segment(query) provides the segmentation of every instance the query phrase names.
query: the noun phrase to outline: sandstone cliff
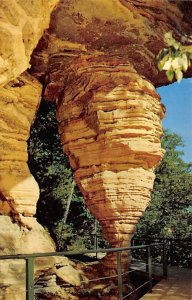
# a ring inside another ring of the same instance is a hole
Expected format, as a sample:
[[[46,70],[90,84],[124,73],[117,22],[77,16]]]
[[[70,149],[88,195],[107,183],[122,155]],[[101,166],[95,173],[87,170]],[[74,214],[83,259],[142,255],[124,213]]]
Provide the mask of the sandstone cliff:
[[[161,160],[163,153],[160,143],[160,138],[162,134],[161,121],[164,115],[164,109],[154,87],[168,83],[164,73],[158,74],[155,56],[164,46],[163,35],[168,31],[172,31],[178,40],[184,34],[191,35],[191,4],[178,1],[156,0],[59,0],[40,1],[18,0],[2,0],[0,4],[0,54],[0,86],[1,116],[0,129],[1,133],[0,192],[0,221],[2,225],[1,236],[1,253],[43,251],[50,251],[54,249],[52,241],[33,217],[38,197],[38,187],[27,167],[27,141],[31,124],[35,116],[41,96],[57,103],[58,111],[57,115],[63,148],[69,157],[76,181],[82,192],[88,207],[101,222],[105,236],[113,246],[126,246],[134,233],[136,224],[150,201],[150,192],[153,186],[154,168]],[[36,244],[31,243],[31,236],[36,236]],[[50,13],[59,1],[51,16],[51,21],[49,26]],[[7,231],[11,241],[6,242]],[[31,66],[29,75],[26,71]],[[17,223],[12,224],[11,219]]]

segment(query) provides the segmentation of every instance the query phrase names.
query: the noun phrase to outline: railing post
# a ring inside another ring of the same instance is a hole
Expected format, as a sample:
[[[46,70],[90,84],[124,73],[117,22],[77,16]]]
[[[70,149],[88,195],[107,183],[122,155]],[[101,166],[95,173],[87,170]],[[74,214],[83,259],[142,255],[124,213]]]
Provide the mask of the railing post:
[[[147,246],[147,255],[148,259],[147,261],[148,265],[149,281],[149,292],[152,293],[152,267],[151,252],[151,246],[149,246],[151,245]]]
[[[145,261],[146,265],[146,271],[148,274],[149,270],[148,257],[148,246],[147,245],[151,243],[149,242],[151,241],[147,240],[145,242],[146,248],[147,246],[146,251],[147,249],[146,254],[146,263]]]
[[[123,298],[123,294],[122,279],[122,274],[121,259],[121,251],[117,252],[117,264],[118,280],[118,300],[122,300]]]
[[[146,267],[146,273],[150,272],[149,271],[148,258],[148,246],[146,249],[146,255],[145,259]]]
[[[163,243],[163,275],[166,280],[167,278],[167,272],[168,274],[167,269],[167,260],[166,249],[166,245],[167,244]]]
[[[26,260],[26,300],[34,300],[34,258],[32,257],[27,257]]]
[[[98,252],[97,254],[98,246],[98,238],[97,233],[94,237],[94,249],[96,253],[96,260],[98,257]]]

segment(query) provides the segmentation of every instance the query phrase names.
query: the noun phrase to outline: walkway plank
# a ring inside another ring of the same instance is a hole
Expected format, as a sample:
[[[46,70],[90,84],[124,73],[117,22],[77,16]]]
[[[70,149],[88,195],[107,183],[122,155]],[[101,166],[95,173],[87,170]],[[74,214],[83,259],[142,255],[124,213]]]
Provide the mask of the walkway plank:
[[[192,300],[192,270],[188,269],[181,268],[175,267],[168,267],[168,279],[166,280],[161,280],[158,284],[153,287],[153,289],[152,293],[148,293],[144,295],[141,299],[144,300]]]

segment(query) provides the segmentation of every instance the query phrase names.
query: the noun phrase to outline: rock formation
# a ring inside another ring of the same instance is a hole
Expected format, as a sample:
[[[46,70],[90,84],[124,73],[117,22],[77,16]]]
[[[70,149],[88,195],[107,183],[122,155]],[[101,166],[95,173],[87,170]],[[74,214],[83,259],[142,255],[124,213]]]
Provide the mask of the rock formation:
[[[0,7],[0,26],[1,30],[0,41],[1,54],[0,61],[1,68],[0,75],[0,101],[1,105],[0,140],[1,144],[0,155],[1,159],[0,164],[0,221],[3,226],[1,226],[1,253],[19,253],[54,250],[54,244],[33,216],[36,210],[36,205],[39,195],[39,189],[37,184],[30,172],[27,163],[28,158],[27,147],[27,141],[29,137],[31,125],[33,121],[41,99],[42,89],[42,85],[33,77],[26,72],[19,76],[24,71],[30,66],[29,61],[32,52],[44,30],[49,24],[51,11],[56,3],[56,0],[42,1],[35,5],[30,1],[18,1],[2,0]],[[17,233],[16,227],[12,226],[12,231],[7,222],[7,215],[9,216],[21,226],[21,238],[17,237]],[[34,243],[30,237],[34,234],[40,242],[39,245]],[[13,240],[13,244],[6,242],[6,234]]]
[[[55,247],[49,235],[33,216],[36,210],[36,205],[39,195],[39,189],[37,184],[30,172],[27,163],[28,158],[27,147],[27,140],[29,137],[31,125],[33,121],[41,99],[42,89],[42,85],[33,77],[26,72],[22,74],[29,66],[30,57],[34,48],[37,44],[45,29],[49,24],[51,10],[56,1],[39,1],[35,6],[33,1],[24,1],[2,0],[0,4],[0,103],[1,107],[0,116],[0,141],[1,145],[0,150],[0,254],[11,254],[38,252],[54,251]],[[17,261],[1,261],[0,268],[0,299],[25,299],[24,285],[25,264]],[[22,286],[21,293],[17,293],[18,289]],[[54,262],[49,262],[49,266]],[[19,287],[17,284],[19,280]]]
[[[82,192],[88,207],[101,222],[105,236],[114,247],[127,246],[134,232],[136,224],[149,203],[154,177],[154,169],[164,155],[160,145],[160,138],[162,134],[161,120],[165,112],[154,87],[169,83],[164,73],[158,74],[155,56],[164,46],[163,36],[168,31],[173,31],[175,38],[180,39],[183,34],[191,35],[191,3],[163,0],[54,0],[44,1],[2,0],[0,6],[0,54],[0,84],[1,118],[0,129],[1,150],[0,200],[1,244],[1,253],[52,251],[54,247],[52,241],[33,217],[38,197],[38,187],[27,167],[27,139],[41,96],[57,103],[59,128],[63,148],[69,157],[76,181]],[[56,2],[59,2],[52,14],[49,27],[50,14]],[[30,242],[32,236],[36,236],[36,245]],[[31,64],[30,75],[25,71]],[[15,220],[15,224],[10,224],[10,220]],[[12,241],[7,243],[6,236]],[[18,226],[22,226],[19,233]],[[21,238],[19,244],[17,238]],[[44,31],[49,26],[48,30]]]
[[[160,161],[163,155],[159,139],[162,135],[161,120],[164,115],[164,109],[154,87],[163,84],[167,84],[167,80],[164,74],[160,75],[157,69],[155,56],[164,46],[163,36],[167,31],[172,30],[179,36],[180,32],[188,32],[190,28],[181,10],[176,4],[165,1],[87,1],[70,0],[60,2],[52,15],[50,28],[41,40],[32,58],[32,73],[43,81],[45,86],[44,97],[57,103],[59,128],[63,148],[69,157],[76,181],[84,196],[87,205],[91,211],[101,223],[105,236],[112,246],[128,246],[135,230],[135,226],[149,203],[154,179],[154,169]]]
[[[26,73],[11,82],[0,89],[0,99],[1,109],[0,114],[1,118],[0,125],[1,158],[0,165],[0,185],[1,189],[0,200],[0,254],[10,254],[53,251],[55,246],[49,236],[43,228],[36,220],[33,216],[35,212],[35,207],[39,193],[39,189],[37,184],[29,171],[27,164],[27,141],[31,124],[38,106],[42,89],[38,81]],[[25,283],[25,263],[20,261],[0,261],[0,299],[13,299],[13,292],[17,300],[25,299]],[[17,288],[21,291],[19,294],[15,293]],[[45,263],[41,264],[46,267]]]
[[[134,68],[129,65],[117,65],[101,64],[96,63],[91,66],[81,66],[77,71],[78,75],[72,73],[72,83],[66,84],[64,100],[58,108],[58,120],[63,148],[69,157],[71,165],[75,171],[75,178],[84,196],[87,206],[93,214],[100,222],[106,238],[113,247],[125,247],[130,245],[129,243],[135,231],[135,226],[145,210],[149,202],[154,179],[154,168],[160,160],[163,153],[160,143],[160,138],[162,134],[161,123],[163,112],[159,97],[150,83],[138,75]],[[75,91],[71,90],[71,85],[76,86]],[[112,266],[113,264],[108,260],[108,264]]]

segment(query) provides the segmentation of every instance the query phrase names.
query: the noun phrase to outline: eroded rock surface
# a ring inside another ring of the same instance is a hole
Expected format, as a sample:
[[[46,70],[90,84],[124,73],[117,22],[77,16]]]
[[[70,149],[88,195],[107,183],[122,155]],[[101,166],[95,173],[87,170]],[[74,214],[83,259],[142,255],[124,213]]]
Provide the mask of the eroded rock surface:
[[[27,140],[29,137],[31,125],[34,119],[41,99],[42,85],[32,76],[27,73],[20,74],[30,66],[29,62],[31,54],[42,34],[44,30],[49,24],[51,10],[56,2],[55,0],[45,1],[27,1],[1,0],[0,5],[0,103],[1,108],[0,113],[0,141],[1,145],[0,150],[0,254],[13,254],[54,251],[55,247],[49,235],[42,226],[38,224],[34,216],[36,209],[36,205],[39,195],[39,187],[29,170],[27,163],[28,158],[27,147]],[[0,267],[0,284],[1,288],[0,299],[25,299],[25,286],[23,286],[25,271],[25,261],[20,269],[20,262],[10,260],[1,262]],[[50,259],[49,267],[53,265]]]
[[[0,171],[1,171],[0,182],[2,197],[0,201],[0,214],[20,214],[24,216],[33,216],[35,212],[36,201],[37,201],[39,194],[39,189],[37,184],[30,172],[27,163],[28,158],[27,147],[27,140],[29,137],[29,131],[37,110],[41,96],[42,88],[38,81],[26,74],[11,82],[0,89],[1,115],[0,131],[1,133],[0,137],[1,147],[0,156],[1,154]]]
[[[29,137],[31,125],[34,119],[41,99],[42,89],[42,85],[32,76],[26,73],[20,74],[30,66],[29,62],[32,53],[44,31],[49,25],[50,15],[57,1],[55,0],[32,2],[34,1],[12,0],[2,0],[0,4],[0,90],[0,103],[1,107],[0,116],[0,140],[1,144],[0,153],[0,219],[5,220],[3,216],[7,216],[19,226],[23,226],[28,228],[22,236],[25,240],[27,235],[31,236],[31,231],[32,227],[38,227],[38,230],[34,229],[34,232],[39,230],[39,240],[36,245],[31,243],[30,247],[21,241],[20,248],[13,246],[9,247],[1,243],[1,252],[4,253],[18,251],[19,253],[27,251],[43,251],[54,249],[53,242],[47,237],[47,247],[41,248],[41,239],[43,228],[36,221],[33,217],[36,210],[36,205],[39,195],[39,187],[30,172],[27,163],[28,158],[27,145],[27,140]],[[7,223],[5,221],[4,228],[4,232],[9,232],[11,228],[5,228]],[[16,225],[12,226],[12,239],[14,239],[14,231]],[[19,244],[15,235],[15,240],[13,245]],[[39,249],[37,246],[39,241]],[[28,241],[31,239],[27,237]]]
[[[1,0],[0,7],[0,85],[3,85],[11,80],[16,78],[30,66],[29,62],[32,52],[36,46],[44,31],[49,25],[51,12],[58,1],[54,0],[31,1],[29,0]]]
[[[164,111],[154,87],[168,83],[166,76],[158,73],[155,56],[164,46],[163,35],[171,29],[178,40],[184,34],[192,35],[191,18],[191,3],[183,1],[145,0],[61,0],[52,15],[49,29],[43,33],[49,22],[51,10],[58,1],[2,0],[0,4],[0,86],[1,115],[0,130],[1,134],[0,191],[0,222],[2,222],[1,241],[1,253],[50,251],[55,248],[50,238],[33,217],[38,196],[38,187],[27,167],[27,141],[30,127],[36,112],[42,91],[42,87],[34,77],[44,84],[43,97],[57,103],[59,127],[64,150],[68,155],[78,184],[92,213],[100,220],[105,235],[112,246],[127,246],[134,232],[136,224],[149,203],[154,177],[154,169],[161,159],[163,152],[160,145],[160,138],[162,134],[161,123]],[[57,299],[68,296],[58,285],[66,275],[64,269],[58,271],[53,267],[55,262],[49,264],[52,271],[43,275],[46,288],[41,291],[49,299]],[[31,54],[42,34],[43,36],[31,58],[31,76],[20,74],[28,68]],[[7,272],[17,281],[17,266],[7,265]],[[9,299],[8,282],[1,286],[4,299]],[[115,259],[107,257],[107,264],[111,266]],[[31,236],[37,236],[36,244],[31,243]],[[22,299],[23,295],[15,294],[16,299]],[[80,299],[92,299],[78,295]],[[6,240],[6,233],[11,241]],[[2,268],[3,275],[6,268]],[[102,298],[108,299],[107,295]]]
[[[59,129],[64,150],[69,157],[70,163],[74,170],[75,179],[83,194],[88,207],[93,214],[101,223],[105,237],[113,247],[127,247],[135,231],[135,226],[145,210],[150,200],[150,193],[153,187],[154,175],[154,167],[158,164],[164,153],[161,148],[160,139],[162,134],[161,121],[164,114],[164,110],[159,97],[151,83],[139,76],[131,65],[110,65],[105,62],[94,63],[78,67],[74,65],[70,74],[71,81],[65,85],[64,101],[59,105],[58,113]],[[108,264],[115,267],[115,262],[108,259]]]
[[[46,98],[52,100],[58,100],[62,93],[63,87],[63,76],[66,65],[69,65],[83,55],[86,55],[87,60],[91,62],[92,58],[100,60],[119,60],[121,65],[129,63],[133,65],[138,74],[144,76],[156,86],[170,83],[164,73],[159,73],[157,67],[156,60],[156,56],[161,49],[166,46],[164,42],[164,34],[169,31],[173,31],[176,38],[179,39],[185,34],[192,35],[190,16],[191,6],[192,4],[188,3],[188,7],[179,1],[155,0],[89,0],[60,0],[52,15],[51,20],[50,27],[44,35],[33,54],[32,61],[32,72],[38,77],[44,78],[45,85],[48,84],[45,94]]]

